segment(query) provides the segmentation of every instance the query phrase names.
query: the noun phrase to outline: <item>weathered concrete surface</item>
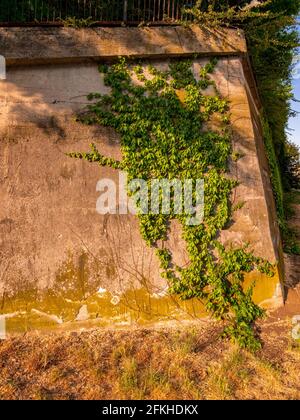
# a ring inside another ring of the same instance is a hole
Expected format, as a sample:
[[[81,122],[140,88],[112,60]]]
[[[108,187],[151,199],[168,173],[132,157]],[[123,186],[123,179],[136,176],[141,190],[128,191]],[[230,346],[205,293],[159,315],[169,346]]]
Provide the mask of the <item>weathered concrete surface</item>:
[[[6,59],[8,65],[49,63],[88,60],[111,59],[119,56],[136,57],[161,57],[167,55],[211,54],[215,55],[226,54],[243,54],[247,52],[245,39],[242,34],[232,29],[213,31],[206,29],[202,29],[197,26],[189,28],[178,27],[118,28],[99,28],[89,29],[57,28],[0,28],[0,52]]]
[[[86,104],[86,95],[91,92],[107,92],[96,64],[81,63],[15,67],[9,68],[7,81],[0,81],[0,194],[1,198],[0,217],[0,267],[1,313],[10,314],[7,321],[11,330],[22,330],[35,327],[50,327],[74,320],[87,309],[93,323],[104,325],[114,323],[118,325],[156,321],[190,318],[203,315],[203,309],[199,302],[190,302],[180,306],[176,300],[166,295],[167,284],[160,277],[158,263],[152,250],[147,248],[140,236],[137,222],[134,216],[99,216],[96,211],[96,182],[102,178],[119,179],[117,171],[68,158],[65,153],[70,151],[87,150],[90,142],[96,143],[104,155],[121,158],[119,138],[112,130],[99,127],[86,127],[74,121],[74,114]],[[280,240],[262,139],[256,126],[257,112],[248,90],[240,57],[223,57],[212,76],[221,94],[231,102],[234,149],[244,156],[232,165],[231,172],[241,182],[233,197],[234,205],[242,201],[246,204],[236,212],[231,227],[222,233],[223,243],[238,245],[250,242],[255,254],[276,263],[280,260]],[[257,280],[255,299],[267,307],[281,302],[279,274],[272,279],[254,272],[246,281]],[[172,226],[169,241],[176,263],[185,265],[188,261],[178,227]],[[207,59],[194,59],[195,75]],[[168,57],[155,62],[158,67],[167,65]],[[31,47],[27,47],[28,55],[32,54]]]

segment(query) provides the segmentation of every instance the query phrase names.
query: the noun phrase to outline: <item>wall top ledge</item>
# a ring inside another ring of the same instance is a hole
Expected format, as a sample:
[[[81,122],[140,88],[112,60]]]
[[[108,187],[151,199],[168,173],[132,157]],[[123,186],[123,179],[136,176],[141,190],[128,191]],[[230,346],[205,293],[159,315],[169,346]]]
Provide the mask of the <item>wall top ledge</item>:
[[[227,29],[209,30],[195,25],[187,28],[182,26],[136,28],[130,27],[100,28],[77,29],[64,27],[0,28],[0,54],[5,57],[8,66],[13,65],[24,65],[63,62],[70,62],[112,60],[119,56],[125,56],[135,58],[159,58],[163,56],[186,56],[196,54],[205,56],[214,55],[243,55],[247,53],[246,41],[243,33],[234,29]]]

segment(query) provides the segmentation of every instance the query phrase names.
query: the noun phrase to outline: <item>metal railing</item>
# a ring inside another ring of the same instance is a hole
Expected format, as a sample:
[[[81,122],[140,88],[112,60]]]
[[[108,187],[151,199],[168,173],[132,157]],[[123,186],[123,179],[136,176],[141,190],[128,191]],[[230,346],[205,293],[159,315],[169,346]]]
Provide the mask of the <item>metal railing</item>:
[[[74,18],[80,20],[84,20],[88,19],[92,22],[99,23],[115,23],[126,22],[131,23],[150,22],[169,22],[187,18],[183,13],[183,8],[192,6],[195,2],[194,0],[0,0],[0,24],[26,24],[33,23],[48,24],[61,22],[69,18]]]

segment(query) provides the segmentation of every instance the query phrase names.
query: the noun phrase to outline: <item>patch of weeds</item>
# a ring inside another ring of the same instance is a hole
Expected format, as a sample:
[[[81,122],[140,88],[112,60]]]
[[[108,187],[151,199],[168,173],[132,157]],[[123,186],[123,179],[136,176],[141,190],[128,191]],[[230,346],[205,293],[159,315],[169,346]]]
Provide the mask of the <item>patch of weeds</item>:
[[[124,392],[136,391],[138,387],[138,370],[136,361],[133,357],[131,358],[126,358],[122,360],[122,364],[120,376],[119,381],[120,387]]]
[[[84,18],[79,19],[75,17],[68,17],[65,19],[60,19],[60,22],[66,27],[71,27],[77,29],[86,28],[90,27],[95,24],[95,22],[92,17]]]
[[[160,370],[156,369],[151,365],[144,370],[142,377],[142,387],[144,395],[150,395],[154,393],[158,390],[163,394],[169,393],[170,388],[168,375],[164,372]]]
[[[248,368],[246,368],[246,357],[244,353],[240,350],[236,350],[227,356],[224,361],[216,366],[210,367],[208,370],[208,378],[207,383],[209,388],[210,398],[215,399],[230,399],[234,397],[235,391],[240,384],[248,379],[250,372]]]
[[[186,355],[189,354],[196,352],[197,350],[199,339],[199,332],[196,331],[196,329],[189,329],[183,333],[182,332],[178,332],[173,336],[172,345],[172,349],[175,351],[180,350],[181,353]]]

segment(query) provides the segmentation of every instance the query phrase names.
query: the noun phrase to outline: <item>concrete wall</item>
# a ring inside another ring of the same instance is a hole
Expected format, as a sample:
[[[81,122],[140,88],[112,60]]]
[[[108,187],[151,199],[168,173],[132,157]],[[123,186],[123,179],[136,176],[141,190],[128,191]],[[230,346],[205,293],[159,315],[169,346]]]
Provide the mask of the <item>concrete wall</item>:
[[[159,67],[167,64],[169,54],[181,56],[200,54],[194,61],[195,73],[207,60],[208,55],[221,55],[213,77],[220,92],[231,104],[234,148],[244,156],[231,166],[231,174],[241,182],[234,194],[234,203],[245,202],[245,206],[236,212],[231,227],[222,233],[223,243],[239,245],[249,241],[255,253],[275,263],[280,262],[280,241],[268,171],[257,115],[257,98],[253,98],[253,89],[249,89],[243,66],[246,51],[244,38],[232,30],[211,34],[196,29],[172,28],[74,30],[63,28],[36,30],[9,28],[0,30],[0,53],[6,57],[8,65],[7,80],[0,83],[0,313],[5,314],[10,331],[22,331],[29,328],[56,327],[67,328],[76,318],[79,326],[82,322],[99,325],[124,325],[190,319],[204,315],[203,306],[195,300],[184,304],[167,295],[167,285],[160,276],[158,263],[152,249],[148,248],[140,237],[138,223],[134,216],[112,215],[102,216],[96,213],[96,184],[102,177],[118,180],[118,171],[67,158],[65,152],[87,150],[93,141],[105,155],[121,159],[120,140],[113,130],[100,127],[88,127],[74,121],[74,115],[87,104],[86,95],[91,92],[103,92],[107,90],[97,69],[97,61],[110,60],[121,54],[132,57],[145,57]],[[279,271],[273,280],[255,272],[247,280],[258,279],[254,298],[267,307],[281,302]],[[178,265],[189,263],[178,226],[172,225],[168,241]]]

